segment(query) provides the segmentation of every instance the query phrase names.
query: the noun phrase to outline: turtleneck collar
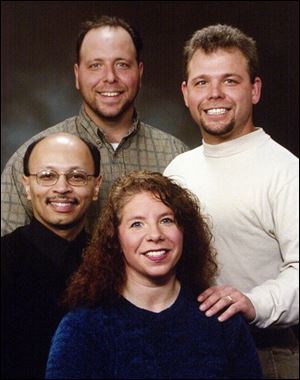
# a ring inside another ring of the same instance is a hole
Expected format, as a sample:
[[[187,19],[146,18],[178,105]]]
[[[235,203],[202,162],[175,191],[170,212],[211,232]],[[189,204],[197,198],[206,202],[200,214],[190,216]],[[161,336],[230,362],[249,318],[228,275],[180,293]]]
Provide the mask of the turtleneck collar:
[[[266,134],[262,128],[256,128],[256,130],[250,133],[229,141],[222,143],[213,145],[205,143],[203,139],[203,145],[204,155],[208,157],[220,158],[234,155],[256,147],[261,144],[265,143],[271,137],[267,134]]]
[[[86,247],[89,237],[84,229],[80,232],[74,240],[69,241],[59,236],[47,228],[33,217],[31,223],[23,227],[22,232],[26,239],[30,241],[39,251],[42,255],[47,256],[52,263],[58,268],[62,268],[70,255],[72,255],[75,261],[80,261],[81,259],[82,250]]]

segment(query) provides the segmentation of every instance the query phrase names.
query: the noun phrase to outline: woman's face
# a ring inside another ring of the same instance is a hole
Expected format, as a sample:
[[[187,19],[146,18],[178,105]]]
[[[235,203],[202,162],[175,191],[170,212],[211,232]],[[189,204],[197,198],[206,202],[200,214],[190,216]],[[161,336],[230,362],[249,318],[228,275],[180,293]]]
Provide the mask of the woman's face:
[[[174,277],[176,265],[182,255],[183,239],[183,234],[176,223],[173,211],[159,199],[149,192],[142,192],[131,197],[121,211],[121,222],[119,226],[119,240],[124,255],[127,279],[146,284],[150,284],[168,280]]]

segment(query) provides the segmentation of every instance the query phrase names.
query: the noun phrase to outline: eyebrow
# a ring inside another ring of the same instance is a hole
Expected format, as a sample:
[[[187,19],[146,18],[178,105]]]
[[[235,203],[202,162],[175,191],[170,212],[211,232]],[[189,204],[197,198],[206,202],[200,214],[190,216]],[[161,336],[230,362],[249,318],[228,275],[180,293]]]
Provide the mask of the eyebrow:
[[[96,58],[93,58],[86,60],[86,63],[89,64],[97,62],[104,62],[108,59],[106,58],[94,57]],[[120,61],[125,61],[130,62],[135,61],[131,58],[127,57],[117,57],[112,59],[113,62]]]
[[[59,169],[55,166],[51,165],[47,165],[43,168],[39,170],[48,169],[49,169],[57,171],[59,170],[61,169]],[[87,170],[79,166],[71,166],[73,167],[66,168],[65,171],[70,171],[79,169],[82,170]]]
[[[143,220],[147,218],[146,217],[138,215],[134,216],[133,216],[128,219],[127,220],[127,221],[131,221],[137,219]],[[173,216],[174,218],[174,212],[164,212],[166,213],[159,214],[158,218],[160,218],[168,216]]]
[[[209,78],[213,77],[213,76],[208,74],[202,73],[204,74],[199,74],[192,78],[191,77],[191,81],[196,81],[194,80]],[[236,73],[224,73],[220,75],[217,76],[221,78],[231,77],[235,77],[242,78],[242,76]]]

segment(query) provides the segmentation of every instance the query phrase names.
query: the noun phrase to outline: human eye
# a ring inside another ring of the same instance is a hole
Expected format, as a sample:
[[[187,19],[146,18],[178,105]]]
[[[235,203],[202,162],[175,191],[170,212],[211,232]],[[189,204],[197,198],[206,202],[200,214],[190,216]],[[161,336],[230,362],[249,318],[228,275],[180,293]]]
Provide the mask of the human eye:
[[[175,223],[175,219],[172,217],[165,217],[161,219],[161,223],[164,224],[171,224]]]
[[[140,221],[135,221],[130,224],[130,228],[138,228],[142,227],[142,222]]]
[[[118,68],[122,69],[126,69],[130,67],[129,63],[128,63],[124,61],[118,61],[116,65]]]
[[[207,83],[207,81],[203,79],[199,79],[194,82],[194,86],[198,87],[202,87],[206,85]]]
[[[101,63],[97,62],[93,62],[95,63],[91,63],[88,67],[89,67],[89,69],[93,70],[97,70],[101,68],[102,64],[101,66]]]
[[[77,171],[73,171],[73,172],[68,173],[68,179],[69,181],[74,183],[77,184],[85,183],[87,178],[87,174],[84,172]]]
[[[46,182],[50,182],[57,178],[57,173],[53,171],[45,170],[41,170],[37,175],[37,176],[41,181]]]
[[[236,79],[230,78],[226,78],[224,81],[224,83],[231,86],[234,85],[238,84],[238,81]]]

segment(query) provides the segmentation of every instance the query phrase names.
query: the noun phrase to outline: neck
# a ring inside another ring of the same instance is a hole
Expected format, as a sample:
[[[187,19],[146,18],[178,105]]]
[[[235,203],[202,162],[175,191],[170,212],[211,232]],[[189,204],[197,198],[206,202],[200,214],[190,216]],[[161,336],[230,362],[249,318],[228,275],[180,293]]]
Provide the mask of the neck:
[[[125,137],[132,125],[134,112],[134,108],[133,107],[128,110],[122,114],[114,118],[106,118],[102,117],[97,114],[91,109],[85,105],[84,109],[90,119],[94,122],[104,135],[107,142],[112,143],[120,143],[123,137]]]
[[[236,139],[243,136],[248,134],[256,130],[255,126],[253,125],[252,121],[250,121],[242,127],[237,128],[232,130],[227,133],[222,134],[218,135],[216,134],[212,134],[208,132],[203,128],[200,128],[204,142],[211,145],[215,145],[219,144]]]
[[[61,229],[55,228],[51,229],[55,234],[68,241],[72,241],[79,235],[83,228],[82,226],[79,228],[75,228],[75,227],[71,229]]]
[[[84,222],[80,223],[78,223],[75,225],[70,226],[72,225],[65,226],[61,225],[47,224],[42,220],[38,217],[35,216],[35,218],[49,230],[53,232],[55,234],[68,241],[72,241],[73,240],[80,234],[84,227]]]
[[[136,306],[153,312],[159,312],[166,309],[172,305],[176,300],[180,290],[180,284],[175,276],[166,283],[161,285],[148,284],[144,284],[139,282],[134,279],[127,280],[127,281],[122,293],[123,297],[125,298]]]

